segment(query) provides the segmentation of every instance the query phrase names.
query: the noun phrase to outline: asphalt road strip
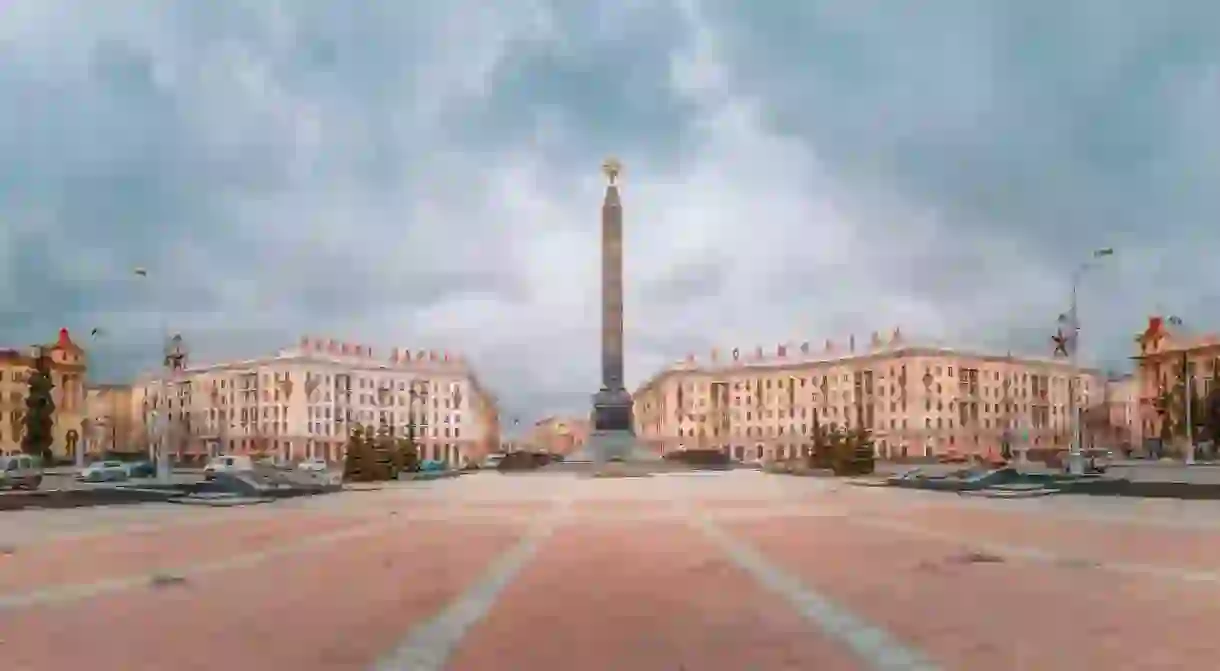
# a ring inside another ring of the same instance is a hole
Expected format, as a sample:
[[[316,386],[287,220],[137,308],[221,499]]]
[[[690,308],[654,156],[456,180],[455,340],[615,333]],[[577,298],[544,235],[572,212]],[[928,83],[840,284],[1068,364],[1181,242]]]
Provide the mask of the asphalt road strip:
[[[902,643],[886,630],[867,621],[806,586],[797,578],[773,564],[754,548],[728,534],[707,516],[692,514],[689,520],[701,531],[737,565],[765,587],[782,597],[805,619],[852,650],[859,659],[876,671],[935,671],[940,668],[921,652]]]
[[[488,569],[471,587],[436,616],[410,632],[400,644],[370,667],[372,671],[443,671],[469,630],[488,614],[504,590],[536,555],[541,545],[568,516],[568,501],[562,501],[558,507],[535,522],[516,545],[495,559]]]

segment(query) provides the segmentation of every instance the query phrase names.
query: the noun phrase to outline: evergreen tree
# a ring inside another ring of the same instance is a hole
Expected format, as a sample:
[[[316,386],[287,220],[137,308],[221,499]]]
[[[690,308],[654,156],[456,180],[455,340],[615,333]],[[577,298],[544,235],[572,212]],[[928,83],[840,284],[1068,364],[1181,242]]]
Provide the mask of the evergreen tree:
[[[54,415],[56,407],[53,398],[54,383],[52,378],[50,360],[45,351],[40,350],[35,362],[35,367],[29,377],[25,404],[24,431],[21,444],[23,452],[41,458],[45,463],[49,463],[53,438]]]
[[[343,475],[344,481],[366,482],[371,480],[372,455],[369,448],[369,441],[362,426],[357,425],[352,428],[346,446]]]
[[[824,434],[819,419],[819,414],[816,409],[812,412],[811,439],[811,447],[806,457],[806,465],[811,468],[815,467],[822,447]]]
[[[370,449],[373,464],[372,468],[373,472],[372,479],[379,481],[393,479],[398,475],[395,466],[395,443],[391,429],[387,425],[383,424],[375,430],[371,426],[366,429],[366,436],[371,436]]]
[[[1220,444],[1220,367],[1218,367],[1213,378],[1211,391],[1205,396],[1201,414],[1208,438],[1215,444]]]
[[[414,472],[419,470],[420,462],[417,449],[413,441],[409,438],[401,437],[396,440],[392,456],[393,457],[392,464],[393,476],[396,477],[398,473],[405,472]]]

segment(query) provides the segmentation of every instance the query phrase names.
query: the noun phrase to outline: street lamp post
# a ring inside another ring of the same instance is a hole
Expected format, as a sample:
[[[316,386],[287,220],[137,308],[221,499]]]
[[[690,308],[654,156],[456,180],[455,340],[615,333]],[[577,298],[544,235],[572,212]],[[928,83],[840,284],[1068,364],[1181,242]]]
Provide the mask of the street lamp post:
[[[1194,391],[1192,385],[1193,372],[1189,363],[1188,353],[1184,350],[1183,354],[1184,400],[1184,416],[1186,424],[1186,431],[1187,443],[1184,458],[1185,464],[1189,466],[1195,464],[1195,447],[1193,417]]]
[[[427,402],[429,395],[429,384],[427,380],[413,380],[408,387],[408,439],[416,450],[420,461],[424,460],[424,451],[422,445],[416,443],[417,424],[415,408],[415,401],[420,401],[423,407],[422,412],[426,414],[427,410]]]
[[[1080,348],[1080,335],[1081,329],[1078,310],[1078,293],[1079,285],[1085,273],[1092,268],[1098,260],[1114,255],[1113,248],[1094,249],[1090,259],[1080,264],[1072,274],[1069,315],[1071,332],[1071,345],[1068,349],[1070,369],[1068,402],[1072,426],[1072,434],[1069,452],[1069,472],[1080,476],[1084,473],[1083,442],[1083,398],[1078,401],[1077,397],[1080,393],[1081,377],[1078,365],[1078,352]]]
[[[177,437],[172,435],[172,397],[177,388],[176,382],[181,365],[185,362],[185,353],[180,351],[181,343],[180,335],[170,340],[166,315],[163,311],[159,313],[159,338],[165,347],[162,360],[163,371],[158,384],[161,399],[164,403],[163,414],[159,418],[156,410],[151,414],[155,420],[159,420],[160,428],[156,445],[149,444],[150,459],[154,460],[159,480],[168,481],[172,478],[172,466],[170,462],[170,443]],[[136,267],[132,273],[147,284],[149,279],[149,274],[146,268]]]
[[[73,457],[75,466],[78,470],[84,468],[86,457],[86,453],[91,442],[94,427],[93,422],[90,418],[86,417],[81,421],[80,429],[80,437],[76,444]]]
[[[1195,461],[1195,448],[1193,418],[1194,393],[1193,384],[1193,372],[1190,365],[1189,350],[1185,349],[1182,351],[1181,372],[1183,383],[1183,417],[1186,427],[1186,444],[1183,458],[1185,465],[1193,465]],[[1176,316],[1170,316],[1167,321],[1172,325],[1183,328],[1183,320]]]

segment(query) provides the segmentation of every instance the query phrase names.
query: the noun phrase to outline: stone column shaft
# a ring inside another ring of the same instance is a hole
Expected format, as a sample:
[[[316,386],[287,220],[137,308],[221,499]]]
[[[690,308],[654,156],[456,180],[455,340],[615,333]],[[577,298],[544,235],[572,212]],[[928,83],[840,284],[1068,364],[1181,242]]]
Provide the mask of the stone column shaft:
[[[617,187],[613,184],[608,187],[602,211],[602,385],[605,389],[618,390],[624,387],[623,298],[623,241],[622,210]]]

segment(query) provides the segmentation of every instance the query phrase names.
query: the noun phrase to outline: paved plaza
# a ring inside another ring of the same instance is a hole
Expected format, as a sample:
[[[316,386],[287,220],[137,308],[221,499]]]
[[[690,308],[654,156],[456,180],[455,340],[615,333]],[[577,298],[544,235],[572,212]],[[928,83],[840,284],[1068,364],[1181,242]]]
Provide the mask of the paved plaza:
[[[72,510],[20,511],[0,516],[0,656],[6,669],[32,670],[295,669],[527,670],[960,669],[1214,669],[1220,650],[1220,505],[1209,503],[1060,497],[1015,501],[974,500],[938,493],[851,487],[835,481],[740,472],[594,480],[568,475],[491,473],[235,509],[181,507],[163,504]]]

